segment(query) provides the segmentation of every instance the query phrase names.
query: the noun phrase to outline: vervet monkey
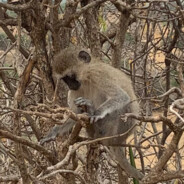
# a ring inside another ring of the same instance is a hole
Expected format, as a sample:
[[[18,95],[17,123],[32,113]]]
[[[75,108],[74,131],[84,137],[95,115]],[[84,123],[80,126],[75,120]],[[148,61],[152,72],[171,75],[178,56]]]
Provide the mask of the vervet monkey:
[[[131,81],[123,72],[103,62],[96,58],[91,57],[89,53],[74,47],[69,47],[60,52],[54,59],[52,66],[53,70],[53,74],[57,79],[61,79],[69,86],[68,101],[69,107],[76,113],[81,113],[79,106],[85,105],[89,110],[90,124],[87,128],[87,131],[90,137],[95,138],[110,136],[124,133],[128,130],[135,124],[135,120],[129,118],[127,122],[121,121],[121,115],[129,112],[137,114],[139,109],[134,92]],[[130,165],[123,154],[120,147],[112,147],[113,154],[120,165],[124,170],[135,178],[141,179],[143,175]],[[75,123],[74,121],[69,119],[64,125],[59,126],[55,126],[52,130],[41,142],[42,143],[52,140],[58,135],[62,135],[71,130]],[[109,146],[124,144],[128,134],[124,136],[117,138],[105,140],[102,144]]]

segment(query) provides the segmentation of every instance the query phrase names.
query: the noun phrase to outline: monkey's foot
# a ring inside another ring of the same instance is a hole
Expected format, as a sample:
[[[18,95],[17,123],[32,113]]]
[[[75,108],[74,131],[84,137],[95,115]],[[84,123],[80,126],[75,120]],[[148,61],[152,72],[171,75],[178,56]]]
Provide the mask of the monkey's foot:
[[[46,142],[49,142],[55,140],[56,136],[54,135],[50,136],[47,136],[43,138],[39,141],[40,143],[40,145],[42,145]]]

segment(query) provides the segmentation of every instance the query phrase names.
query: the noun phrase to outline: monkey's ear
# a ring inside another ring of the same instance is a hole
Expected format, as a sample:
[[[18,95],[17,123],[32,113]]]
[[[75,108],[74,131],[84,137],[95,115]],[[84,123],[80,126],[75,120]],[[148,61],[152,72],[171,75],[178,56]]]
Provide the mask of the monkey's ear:
[[[79,59],[84,61],[85,63],[89,63],[91,60],[91,56],[89,55],[90,54],[85,51],[80,51],[78,57]]]

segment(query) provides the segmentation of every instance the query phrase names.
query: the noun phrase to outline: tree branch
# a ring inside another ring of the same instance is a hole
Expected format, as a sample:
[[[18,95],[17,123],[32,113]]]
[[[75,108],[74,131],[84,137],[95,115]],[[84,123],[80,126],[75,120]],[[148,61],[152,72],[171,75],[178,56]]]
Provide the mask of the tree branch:
[[[48,158],[48,160],[52,163],[56,163],[56,159],[53,154],[53,153],[50,152],[43,147],[35,143],[33,143],[33,142],[19,136],[17,136],[7,131],[0,129],[0,136],[4,138],[7,138],[18,143],[20,143],[24,145],[28,146],[36,150],[41,153]]]
[[[0,7],[2,7],[10,10],[17,11],[24,11],[28,9],[32,8],[32,3],[34,3],[34,0],[32,0],[29,2],[24,4],[18,5],[14,5],[6,3],[1,3],[0,1]]]
[[[98,6],[97,5],[106,1],[108,0],[95,0],[97,1],[92,1],[94,2],[90,3],[82,8],[74,14],[70,16],[67,20],[63,20],[63,19],[58,22],[56,27],[58,28],[64,26],[62,27],[66,27],[69,26],[70,22],[75,19],[79,18],[80,16],[81,15],[89,9],[94,6]]]

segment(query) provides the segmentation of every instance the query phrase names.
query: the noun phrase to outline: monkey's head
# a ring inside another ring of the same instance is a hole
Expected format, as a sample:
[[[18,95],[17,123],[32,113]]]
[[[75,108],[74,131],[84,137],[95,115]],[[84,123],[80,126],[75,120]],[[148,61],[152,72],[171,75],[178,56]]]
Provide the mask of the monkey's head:
[[[52,64],[53,74],[57,77],[61,78],[70,72],[71,72],[77,69],[82,65],[90,63],[91,59],[91,58],[90,54],[86,51],[75,47],[70,47],[63,50],[58,54],[54,57],[54,60]]]

